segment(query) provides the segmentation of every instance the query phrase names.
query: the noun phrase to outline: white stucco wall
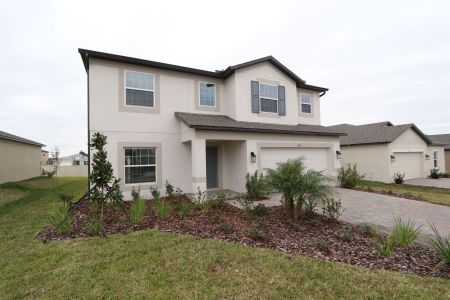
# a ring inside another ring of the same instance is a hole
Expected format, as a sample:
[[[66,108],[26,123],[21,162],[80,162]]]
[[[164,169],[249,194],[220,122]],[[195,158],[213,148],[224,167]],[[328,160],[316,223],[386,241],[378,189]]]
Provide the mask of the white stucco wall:
[[[364,175],[364,179],[369,180],[386,182],[390,182],[392,179],[389,175],[390,161],[388,149],[388,144],[374,144],[372,145],[341,146],[341,154],[342,152],[341,164],[346,167],[348,163],[353,166],[355,164],[357,165],[357,169],[360,174]]]
[[[238,191],[243,191],[246,172],[253,172],[256,166],[250,163],[250,152],[257,150],[258,143],[262,141],[305,143],[309,142],[330,144],[330,155],[333,161],[333,169],[340,163],[335,160],[335,151],[339,148],[338,137],[332,137],[242,133],[196,131],[180,123],[173,113],[177,111],[194,113],[225,114],[237,120],[286,124],[297,124],[300,120],[298,91],[293,81],[270,64],[263,64],[237,72],[226,80],[213,80],[218,86],[220,110],[215,112],[198,110],[196,92],[198,81],[212,81],[203,77],[162,70],[95,59],[91,59],[89,71],[89,107],[90,137],[95,132],[101,132],[107,136],[108,142],[106,149],[116,177],[122,169],[119,145],[126,143],[159,143],[162,149],[161,166],[161,181],[156,184],[163,191],[163,183],[167,180],[187,193],[195,191],[197,186],[205,186],[203,168],[205,163],[200,160],[204,153],[196,150],[207,142],[223,140],[223,159],[228,161],[223,164],[223,187]],[[150,73],[155,75],[156,92],[155,97],[159,102],[158,112],[139,111],[135,106],[136,112],[120,110],[123,103],[123,70],[131,70]],[[275,80],[286,87],[287,117],[264,117],[251,113],[250,96],[250,81],[260,79]],[[320,124],[319,96],[314,92],[314,117],[307,117],[303,123]],[[142,184],[141,193],[148,197],[150,185]],[[129,187],[125,192],[125,196],[129,198]],[[192,154],[192,140],[196,146]]]

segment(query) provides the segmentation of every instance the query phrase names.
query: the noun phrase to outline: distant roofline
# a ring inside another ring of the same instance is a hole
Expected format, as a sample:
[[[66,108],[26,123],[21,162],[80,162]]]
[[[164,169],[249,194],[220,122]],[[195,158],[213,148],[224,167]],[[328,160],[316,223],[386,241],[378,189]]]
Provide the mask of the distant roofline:
[[[264,62],[269,62],[286,75],[295,81],[298,88],[316,91],[324,93],[328,91],[328,89],[323,87],[306,84],[306,82],[272,56],[268,56],[250,61],[227,67],[225,70],[216,72],[187,67],[148,60],[102,52],[79,48],[78,51],[80,53],[86,72],[89,68],[89,58],[95,58],[144,66],[167,70],[215,78],[220,79],[225,79],[232,75],[236,70]]]
[[[27,144],[33,145],[41,147],[45,147],[46,145],[40,143],[27,139],[2,131],[0,131],[0,139],[3,139],[17,142]]]

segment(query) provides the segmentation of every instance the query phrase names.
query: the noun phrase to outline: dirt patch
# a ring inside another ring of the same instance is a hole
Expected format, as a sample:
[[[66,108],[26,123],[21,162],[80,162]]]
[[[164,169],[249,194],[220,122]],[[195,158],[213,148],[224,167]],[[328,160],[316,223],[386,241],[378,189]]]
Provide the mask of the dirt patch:
[[[313,257],[374,269],[384,269],[406,273],[427,276],[450,278],[450,266],[436,267],[438,260],[435,252],[426,246],[418,244],[405,248],[397,248],[391,257],[386,257],[379,254],[375,248],[375,240],[363,231],[362,227],[340,221],[333,221],[321,215],[314,215],[303,218],[300,222],[293,224],[287,221],[284,209],[280,207],[267,208],[267,214],[262,216],[247,213],[226,204],[225,208],[217,209],[211,209],[205,212],[197,208],[188,200],[184,199],[192,208],[190,214],[184,217],[174,208],[168,218],[163,220],[158,217],[151,203],[148,204],[144,218],[138,225],[134,225],[129,222],[123,210],[108,207],[105,212],[103,236],[120,233],[124,234],[135,231],[151,228],[163,231],[187,234],[202,238],[211,238],[253,246],[269,248],[298,255]],[[62,237],[53,232],[51,225],[46,226],[38,236],[41,241],[65,239],[90,236],[84,229],[87,223],[94,219],[94,215],[90,205],[84,204],[74,213],[70,230]],[[124,209],[129,210],[129,203]],[[383,240],[385,235],[379,234]]]

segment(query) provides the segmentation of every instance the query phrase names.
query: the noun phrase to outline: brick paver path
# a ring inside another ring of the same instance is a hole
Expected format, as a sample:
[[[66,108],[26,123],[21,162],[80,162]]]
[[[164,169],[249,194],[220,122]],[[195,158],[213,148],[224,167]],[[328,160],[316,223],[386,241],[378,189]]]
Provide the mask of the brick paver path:
[[[422,231],[423,235],[428,236],[433,234],[428,222],[434,223],[441,235],[450,235],[450,207],[395,197],[346,189],[336,188],[336,197],[341,199],[344,210],[341,219],[354,223],[372,223],[384,231],[389,232],[392,228],[395,217],[409,218],[422,225]]]

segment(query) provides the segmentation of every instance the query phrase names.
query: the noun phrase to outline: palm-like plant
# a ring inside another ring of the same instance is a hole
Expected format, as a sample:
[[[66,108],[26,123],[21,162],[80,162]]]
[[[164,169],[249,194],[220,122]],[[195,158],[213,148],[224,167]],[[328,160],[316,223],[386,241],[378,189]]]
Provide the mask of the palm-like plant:
[[[312,170],[307,170],[301,158],[299,158],[282,163],[279,163],[276,169],[266,169],[268,182],[272,187],[274,191],[282,193],[285,206],[290,219],[298,219],[302,212],[305,201],[317,201],[322,199],[331,193],[327,184],[331,179],[320,172]]]

